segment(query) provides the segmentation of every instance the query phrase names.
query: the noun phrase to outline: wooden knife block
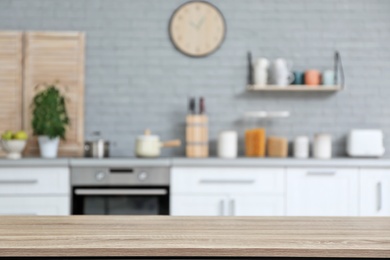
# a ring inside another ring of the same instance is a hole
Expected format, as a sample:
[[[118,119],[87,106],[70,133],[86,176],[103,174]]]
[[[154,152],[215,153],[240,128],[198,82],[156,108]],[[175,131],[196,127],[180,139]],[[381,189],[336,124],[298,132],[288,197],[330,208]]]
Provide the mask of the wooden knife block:
[[[208,140],[208,117],[205,115],[188,115],[186,118],[186,156],[190,158],[203,158],[208,157],[209,153]]]

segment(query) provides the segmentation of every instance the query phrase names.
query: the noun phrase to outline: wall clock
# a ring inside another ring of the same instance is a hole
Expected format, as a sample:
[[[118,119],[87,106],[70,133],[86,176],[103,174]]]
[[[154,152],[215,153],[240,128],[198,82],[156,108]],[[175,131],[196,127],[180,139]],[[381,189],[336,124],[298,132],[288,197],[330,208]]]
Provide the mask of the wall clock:
[[[170,21],[169,28],[170,37],[172,42],[177,49],[184,54],[193,57],[201,57],[209,55],[218,49],[224,40],[226,32],[226,27],[225,20],[221,12],[213,5],[207,2],[201,1],[192,1],[184,4],[177,8],[173,14]]]

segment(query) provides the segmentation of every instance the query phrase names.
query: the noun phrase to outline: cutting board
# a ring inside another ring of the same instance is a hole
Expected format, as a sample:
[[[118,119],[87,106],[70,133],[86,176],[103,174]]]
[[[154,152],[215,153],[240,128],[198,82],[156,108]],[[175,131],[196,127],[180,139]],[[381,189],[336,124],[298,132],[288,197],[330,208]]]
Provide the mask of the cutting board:
[[[1,31],[0,34],[0,135],[7,130],[17,131],[22,129],[22,32],[13,32]],[[0,156],[4,156],[6,154],[0,150]]]
[[[23,112],[24,114],[23,125],[31,137],[33,132],[31,127],[32,113],[31,103],[36,93],[42,90],[45,84],[55,84],[66,98],[66,103],[67,109],[70,119],[70,124],[66,134],[66,141],[61,141],[59,152],[59,156],[82,156],[84,147],[84,75],[85,37],[84,33],[78,32],[26,32],[24,44],[23,99]],[[36,138],[31,138],[27,146],[26,151],[26,155],[39,155],[39,148]]]

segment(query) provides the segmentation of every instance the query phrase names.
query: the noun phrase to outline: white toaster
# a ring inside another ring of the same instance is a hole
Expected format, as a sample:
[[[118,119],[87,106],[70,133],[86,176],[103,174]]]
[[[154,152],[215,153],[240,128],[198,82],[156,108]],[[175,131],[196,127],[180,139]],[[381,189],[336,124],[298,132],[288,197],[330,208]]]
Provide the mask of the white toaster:
[[[347,154],[352,157],[380,157],[384,155],[385,151],[383,139],[384,139],[383,131],[376,129],[356,129],[350,131],[347,138]]]

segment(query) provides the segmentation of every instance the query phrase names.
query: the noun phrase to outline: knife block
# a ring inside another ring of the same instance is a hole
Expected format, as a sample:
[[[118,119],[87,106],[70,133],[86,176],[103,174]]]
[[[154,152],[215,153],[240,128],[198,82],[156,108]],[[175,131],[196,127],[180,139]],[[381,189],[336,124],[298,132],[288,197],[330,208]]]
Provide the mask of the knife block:
[[[186,118],[186,156],[190,158],[203,158],[208,157],[209,153],[208,140],[208,117],[205,115],[188,115]]]

